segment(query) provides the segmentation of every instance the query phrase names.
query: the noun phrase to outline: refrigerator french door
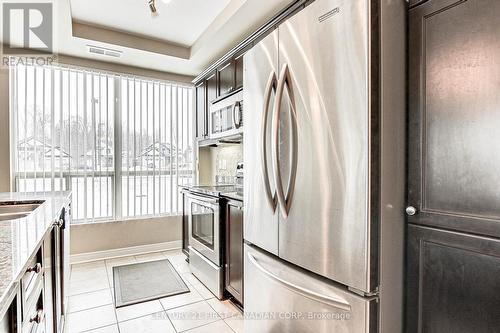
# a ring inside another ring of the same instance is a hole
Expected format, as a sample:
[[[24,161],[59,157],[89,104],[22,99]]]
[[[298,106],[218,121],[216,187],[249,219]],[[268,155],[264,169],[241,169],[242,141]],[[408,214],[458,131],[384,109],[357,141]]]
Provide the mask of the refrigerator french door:
[[[244,56],[245,82],[245,131],[244,150],[247,176],[245,180],[245,239],[253,244],[290,262],[333,280],[367,293],[371,292],[370,267],[370,197],[370,157],[369,102],[368,5],[367,1],[328,0],[315,2],[288,20]]]
[[[374,70],[371,61],[378,59],[371,54],[371,8],[368,0],[321,0],[312,3],[283,23],[244,56],[244,138],[244,158],[246,163],[244,237],[247,244],[245,248],[245,295],[254,295],[245,300],[245,311],[299,311],[345,313],[356,319],[344,322],[328,320],[309,322],[295,321],[293,328],[279,319],[265,323],[258,320],[248,320],[245,325],[252,332],[332,332],[367,332],[374,321],[374,296],[378,285],[377,264],[377,241],[372,241],[375,222],[372,218],[372,190],[378,157],[373,158],[371,95]]]

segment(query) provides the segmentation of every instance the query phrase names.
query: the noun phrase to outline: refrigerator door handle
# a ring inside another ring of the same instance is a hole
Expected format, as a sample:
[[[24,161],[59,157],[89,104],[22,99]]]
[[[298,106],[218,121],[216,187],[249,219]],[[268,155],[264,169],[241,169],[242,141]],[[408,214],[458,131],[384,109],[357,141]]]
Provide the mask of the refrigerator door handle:
[[[268,170],[267,151],[267,129],[270,99],[271,99],[271,92],[276,89],[277,82],[277,78],[275,72],[271,71],[264,93],[264,100],[262,122],[261,140],[262,148],[262,155],[261,159],[262,163],[261,167],[263,175],[265,189],[267,200],[274,214],[276,209],[277,205],[276,191],[273,195],[271,188]]]
[[[276,282],[278,282],[291,291],[318,302],[346,311],[351,311],[351,306],[348,302],[343,299],[339,297],[335,297],[324,295],[306,288],[287,281],[276,274],[265,268],[259,263],[253,254],[249,252],[247,255],[250,261],[254,266],[268,277]]]
[[[285,219],[288,217],[292,202],[297,172],[298,154],[298,141],[297,118],[296,108],[291,76],[289,66],[285,63],[279,77],[274,110],[275,108],[274,121],[274,138],[275,152],[273,167],[274,165],[274,172],[278,202],[280,206],[282,214]],[[284,193],[283,184],[281,175],[279,153],[279,126],[281,110],[281,104],[285,87],[286,87],[290,101],[291,135],[292,144],[291,155],[291,164],[287,187],[287,194]]]

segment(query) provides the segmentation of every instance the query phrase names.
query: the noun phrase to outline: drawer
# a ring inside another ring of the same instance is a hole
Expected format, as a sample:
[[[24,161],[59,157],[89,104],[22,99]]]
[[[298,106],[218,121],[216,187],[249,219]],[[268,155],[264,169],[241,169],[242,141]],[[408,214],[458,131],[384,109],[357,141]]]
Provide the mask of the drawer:
[[[43,285],[39,283],[34,291],[33,295],[35,299],[34,303],[30,305],[30,307],[26,308],[25,315],[22,324],[22,333],[40,333],[45,332],[45,319],[44,304]]]
[[[28,267],[21,279],[21,290],[22,312],[22,321],[28,315],[27,312],[37,301],[38,294],[38,290],[42,287],[43,283],[43,278],[42,253],[40,248],[39,250],[32,260],[29,261]]]

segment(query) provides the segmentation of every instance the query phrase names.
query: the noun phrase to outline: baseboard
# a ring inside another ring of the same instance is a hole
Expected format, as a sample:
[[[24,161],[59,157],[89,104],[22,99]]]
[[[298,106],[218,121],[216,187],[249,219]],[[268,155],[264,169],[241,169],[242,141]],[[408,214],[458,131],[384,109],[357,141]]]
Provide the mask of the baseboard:
[[[177,240],[179,241],[174,241],[159,243],[136,246],[131,247],[100,251],[76,254],[70,255],[70,262],[71,264],[87,262],[106,259],[116,258],[120,257],[144,254],[155,252],[179,249],[182,247],[182,240]]]

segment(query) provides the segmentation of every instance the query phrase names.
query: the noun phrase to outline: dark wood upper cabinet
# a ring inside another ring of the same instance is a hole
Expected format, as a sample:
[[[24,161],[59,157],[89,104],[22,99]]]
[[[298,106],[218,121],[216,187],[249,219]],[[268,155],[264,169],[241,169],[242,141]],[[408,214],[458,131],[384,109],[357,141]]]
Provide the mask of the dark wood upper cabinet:
[[[196,138],[200,140],[208,138],[209,115],[210,107],[215,100],[223,99],[225,95],[230,94],[243,86],[243,53],[240,53],[239,55],[228,60],[205,76],[205,77],[195,83],[196,129]]]
[[[233,59],[232,59],[227,62],[218,68],[217,73],[218,71],[218,96],[223,96],[235,90],[235,63]]]
[[[210,106],[213,101],[219,96],[218,93],[217,77],[217,73],[213,72],[210,76],[207,77],[205,81],[206,83],[207,103],[207,113],[210,109]]]
[[[195,86],[196,112],[196,137],[200,139],[207,137],[207,120],[206,118],[207,114],[206,109],[207,105],[206,92],[206,88],[205,81],[202,81]]]
[[[237,89],[243,86],[243,54],[235,58],[234,62],[235,74],[235,89]]]

